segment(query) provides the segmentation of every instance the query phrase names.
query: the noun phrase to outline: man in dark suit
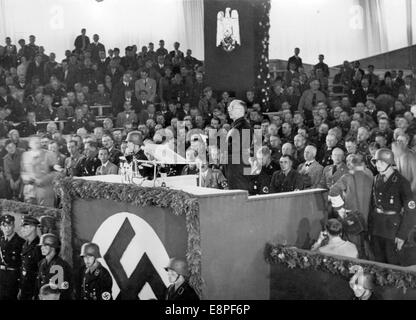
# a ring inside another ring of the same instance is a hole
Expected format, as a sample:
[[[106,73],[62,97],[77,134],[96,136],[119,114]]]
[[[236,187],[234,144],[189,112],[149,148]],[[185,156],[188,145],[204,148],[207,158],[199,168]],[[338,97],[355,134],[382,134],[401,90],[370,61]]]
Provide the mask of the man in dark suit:
[[[249,146],[251,145],[250,141],[242,141],[246,138],[250,139],[251,135],[247,135],[246,131],[250,131],[250,125],[244,116],[245,114],[245,103],[240,100],[233,100],[228,107],[228,112],[230,117],[233,121],[231,128],[227,135],[228,151],[228,162],[226,166],[226,177],[229,183],[229,189],[232,190],[239,189],[248,191],[250,187],[250,183],[249,174],[252,172],[248,161],[250,153]]]
[[[11,107],[12,103],[13,105],[14,100],[11,96],[7,94],[7,91],[5,86],[0,86],[0,108],[3,108],[7,106]]]
[[[115,147],[113,137],[109,134],[104,134],[102,138],[102,143],[103,147],[107,149],[109,153],[109,161],[118,167],[120,161],[119,157],[123,155],[122,154],[120,150],[119,150]]]
[[[165,43],[164,40],[160,40],[159,43],[159,47],[156,51],[157,56],[161,56],[166,57],[164,56],[168,55],[168,52],[166,48],[164,48]]]
[[[26,74],[26,81],[29,82],[32,80],[33,76],[38,76],[40,80],[41,84],[44,84],[45,79],[44,78],[45,65],[42,61],[42,55],[40,54],[36,54],[34,61],[29,64]]]
[[[324,55],[322,54],[321,53],[318,57],[319,63],[314,66],[314,71],[316,72],[317,69],[321,69],[322,70],[325,77],[329,77],[330,73],[329,74],[329,69],[328,65],[323,62],[324,60]]]
[[[146,98],[147,96],[147,92],[144,90],[140,90],[139,95],[139,99],[138,99],[134,108],[137,114],[141,113],[141,111],[146,110],[147,110],[147,108],[150,103]]]
[[[90,40],[88,36],[86,36],[86,30],[84,27],[81,31],[81,35],[77,36],[74,43],[75,49],[76,52],[78,53],[82,52],[88,48],[90,44]]]
[[[357,103],[361,102],[364,103],[367,101],[367,96],[368,94],[372,94],[374,95],[377,93],[371,88],[370,87],[369,80],[366,78],[365,78],[361,80],[361,87],[360,87],[354,92],[353,99],[353,103],[354,107]]]
[[[105,46],[101,43],[99,42],[99,38],[98,34],[94,34],[93,37],[93,41],[88,47],[88,49],[91,53],[91,60],[95,62],[97,62],[100,60],[99,53],[101,51],[107,52],[105,50]]]
[[[172,50],[169,54],[172,60],[175,57],[180,58],[178,59],[182,60],[184,59],[184,55],[182,51],[179,50],[180,44],[179,42],[175,42],[174,45],[174,50]]]
[[[274,173],[272,177],[269,190],[270,190],[270,193],[276,193],[289,192],[297,190],[303,190],[303,179],[301,175],[297,171],[292,168],[293,160],[292,156],[286,154],[281,157],[279,162],[280,164],[281,170]]]
[[[117,115],[119,112],[123,111],[123,106],[125,97],[125,93],[127,90],[134,91],[134,85],[130,72],[126,72],[123,76],[121,81],[117,83],[116,84],[113,88],[112,97],[112,101],[113,115]]]
[[[290,69],[289,67],[291,63],[294,63],[296,67],[297,68],[295,69],[298,73],[299,67],[303,67],[302,59],[299,56],[300,50],[299,48],[295,48],[294,51],[295,55],[289,58],[287,66],[287,70],[291,70]]]

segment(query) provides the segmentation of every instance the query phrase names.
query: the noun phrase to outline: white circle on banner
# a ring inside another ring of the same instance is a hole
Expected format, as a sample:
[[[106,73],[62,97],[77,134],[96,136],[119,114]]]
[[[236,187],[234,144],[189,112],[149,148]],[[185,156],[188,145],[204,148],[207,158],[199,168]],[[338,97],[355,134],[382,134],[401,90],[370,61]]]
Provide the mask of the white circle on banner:
[[[128,278],[130,277],[145,252],[166,287],[169,285],[168,275],[164,268],[169,264],[169,256],[162,242],[154,230],[145,220],[134,214],[127,212],[121,212],[113,215],[106,219],[98,228],[92,240],[95,243],[99,246],[102,257],[105,255],[126,219],[127,219],[135,233],[133,237],[125,250],[121,255],[120,262]],[[101,258],[99,260],[102,264],[110,273],[113,279],[112,295],[114,299],[118,296],[120,289],[105,260]],[[147,289],[140,292],[138,297],[142,300],[146,300],[155,298],[155,294]]]

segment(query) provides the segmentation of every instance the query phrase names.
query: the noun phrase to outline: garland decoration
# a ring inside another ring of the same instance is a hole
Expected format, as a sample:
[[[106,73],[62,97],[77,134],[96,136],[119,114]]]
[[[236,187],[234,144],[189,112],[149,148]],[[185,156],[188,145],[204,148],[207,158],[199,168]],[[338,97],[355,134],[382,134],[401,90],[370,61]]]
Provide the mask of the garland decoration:
[[[28,203],[4,199],[0,199],[0,211],[4,213],[5,212],[21,212],[26,211],[30,214],[37,218],[39,218],[44,215],[48,215],[60,220],[61,218],[62,211],[59,209],[41,206]]]
[[[64,177],[55,181],[55,191],[61,196],[62,202],[61,241],[62,239],[62,254],[68,261],[72,261],[72,218],[72,201],[80,198],[86,200],[111,200],[119,202],[126,202],[139,207],[153,206],[163,208],[170,208],[175,215],[185,215],[186,219],[186,227],[188,236],[187,251],[186,255],[190,274],[190,283],[201,298],[202,295],[203,280],[201,276],[201,258],[200,235],[199,206],[198,199],[183,191],[159,187],[154,188],[146,187],[141,187],[131,184],[109,183]]]
[[[313,252],[292,247],[288,247],[280,244],[275,244],[267,243],[265,247],[264,254],[266,262],[270,264],[280,264],[291,269],[296,268],[300,269],[321,271],[339,276],[348,279],[353,275],[349,273],[349,268],[354,265],[359,265],[363,267],[364,271],[374,274],[377,286],[387,286],[391,287],[402,288],[405,293],[408,288],[416,289],[416,272],[406,271],[403,267],[393,268],[384,267],[369,261],[331,256],[322,254],[318,252]]]
[[[256,72],[255,91],[259,96],[263,109],[265,110],[269,109],[271,87],[270,83],[269,60],[269,41],[270,37],[269,33],[270,27],[270,16],[271,0],[254,1],[253,4],[257,13],[255,16],[259,17],[258,25],[256,26],[255,35],[256,42],[255,47],[255,52],[257,61],[256,64]]]

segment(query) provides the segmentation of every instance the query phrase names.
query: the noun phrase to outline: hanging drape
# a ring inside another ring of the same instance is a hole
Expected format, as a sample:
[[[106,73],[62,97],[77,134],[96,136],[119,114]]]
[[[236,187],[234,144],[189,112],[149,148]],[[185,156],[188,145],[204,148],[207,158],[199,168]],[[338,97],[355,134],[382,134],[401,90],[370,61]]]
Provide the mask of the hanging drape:
[[[58,59],[62,59],[66,49],[73,49],[75,37],[80,34],[81,28],[85,27],[90,38],[96,33],[100,35],[100,41],[108,48],[119,47],[123,53],[126,46],[136,44],[139,49],[150,42],[154,43],[157,50],[159,40],[164,38],[167,50],[173,50],[173,43],[178,40],[181,44],[180,49],[185,52],[188,48],[192,49],[195,57],[203,60],[203,0],[104,0],[100,2],[93,0],[0,0],[0,45],[6,36],[10,36],[14,44],[21,38],[28,40],[28,36],[32,34],[36,35],[38,44],[44,46],[47,53],[56,52]]]
[[[324,53],[326,62],[330,65],[339,65],[345,60],[353,60],[363,58],[416,44],[416,40],[413,35],[416,31],[416,10],[415,0],[290,0],[272,0],[271,11],[270,48],[269,55],[271,59],[280,59],[287,60],[293,53],[293,49],[298,46],[301,50],[301,56],[306,63],[317,63],[318,54]]]

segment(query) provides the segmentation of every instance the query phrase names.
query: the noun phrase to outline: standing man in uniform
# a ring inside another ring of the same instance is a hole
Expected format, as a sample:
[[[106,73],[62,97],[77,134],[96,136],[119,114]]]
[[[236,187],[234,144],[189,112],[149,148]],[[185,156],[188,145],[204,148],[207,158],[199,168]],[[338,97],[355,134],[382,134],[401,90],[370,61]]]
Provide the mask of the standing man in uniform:
[[[41,149],[40,138],[35,136],[30,139],[29,146],[30,144],[30,150],[23,153],[21,163],[21,175],[24,185],[25,202],[26,201],[34,202],[39,205],[53,207],[55,199],[55,195],[52,182],[58,173],[54,170],[54,166],[58,164],[56,156],[54,153]]]
[[[60,240],[56,235],[49,233],[42,235],[39,246],[41,247],[41,252],[44,257],[39,264],[39,270],[37,280],[37,292],[43,286],[52,282],[54,284],[58,287],[61,293],[60,296],[60,300],[69,300],[72,296],[71,272],[69,264],[59,256],[60,248]]]
[[[376,261],[391,264],[398,264],[398,253],[402,248],[410,232],[416,223],[416,205],[414,200],[409,182],[397,171],[391,167],[395,164],[393,152],[389,149],[381,148],[376,153],[373,160],[379,173],[376,177],[373,185],[372,196],[372,211],[369,217],[369,227],[371,238],[371,243]]]
[[[249,178],[250,168],[248,161],[250,153],[251,141],[250,139],[251,135],[250,125],[245,118],[245,103],[240,100],[233,100],[228,107],[228,112],[230,117],[233,121],[231,128],[226,137],[228,145],[228,162],[226,166],[226,176],[230,190],[240,189],[241,190],[249,190]],[[247,161],[246,164],[243,162]],[[247,174],[245,171],[248,170]]]
[[[81,299],[86,300],[112,300],[112,278],[108,270],[104,267],[101,264],[98,260],[101,256],[98,245],[90,242],[82,245],[80,257],[81,256],[85,264],[85,269],[82,278],[81,295]]]
[[[0,217],[1,228],[3,235],[0,239],[0,300],[16,300],[18,292],[19,286],[18,280],[19,276],[19,272],[21,265],[21,252],[24,241],[15,231],[15,218],[11,215],[7,214]]]
[[[363,230],[359,231],[355,234],[348,233],[348,231],[344,229],[344,235],[346,239],[356,245],[358,252],[358,257],[361,259],[368,259],[369,257],[367,230],[367,224],[371,199],[371,190],[373,182],[372,178],[362,170],[358,169],[363,165],[363,160],[361,155],[349,155],[347,158],[352,169],[341,177],[335,184],[330,187],[329,192],[329,199],[334,210],[336,211],[339,218],[344,219],[350,214],[355,212],[359,212],[363,219]]]
[[[38,272],[38,265],[42,258],[40,247],[38,246],[39,242],[39,238],[37,234],[37,228],[40,222],[34,217],[27,214],[23,216],[22,221],[21,232],[24,239],[26,240],[23,245],[21,255],[22,263],[20,271],[20,281],[18,299],[21,300],[34,300],[37,294],[36,289],[36,280]]]
[[[168,265],[165,269],[168,273],[169,281],[171,284],[167,289],[166,296],[166,300],[187,301],[200,300],[194,289],[192,288],[187,279],[188,273],[187,263],[184,260],[176,258],[171,258]]]

